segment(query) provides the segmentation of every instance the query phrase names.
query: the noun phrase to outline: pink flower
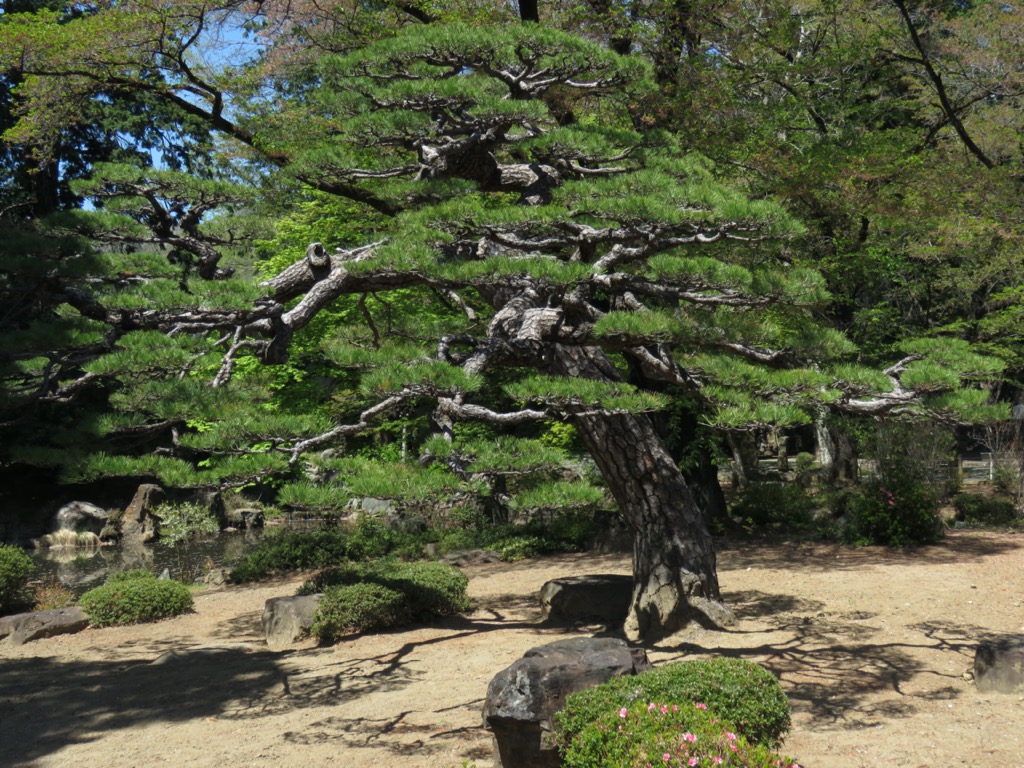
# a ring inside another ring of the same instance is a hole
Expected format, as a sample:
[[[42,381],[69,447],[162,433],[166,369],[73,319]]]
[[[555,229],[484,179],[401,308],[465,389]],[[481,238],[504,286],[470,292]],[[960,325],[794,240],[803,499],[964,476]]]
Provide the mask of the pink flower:
[[[707,705],[703,703],[699,702],[698,701],[695,705],[696,708],[702,710],[707,710]]]
[[[670,753],[665,752],[662,757],[663,761],[667,762],[670,761],[671,757]]]
[[[624,707],[620,710],[619,715],[619,717],[623,719],[627,717],[628,713],[628,708]]]
[[[678,710],[678,706],[676,705],[672,705],[672,710],[673,712],[677,712]]]
[[[736,734],[731,732],[726,731],[724,734],[729,741],[735,741],[737,738]]]
[[[688,766],[697,766],[699,761],[699,757],[691,757],[688,762]]]
[[[648,704],[647,710],[650,711],[654,711],[656,708],[656,704],[652,702]]]
[[[682,738],[684,742],[696,743],[698,737],[692,733],[688,732],[683,734]]]
[[[660,710],[662,714],[667,714],[669,710],[668,706],[663,704]]]
[[[716,765],[720,765],[724,762],[724,758],[720,756],[715,756],[713,759],[713,763]]]

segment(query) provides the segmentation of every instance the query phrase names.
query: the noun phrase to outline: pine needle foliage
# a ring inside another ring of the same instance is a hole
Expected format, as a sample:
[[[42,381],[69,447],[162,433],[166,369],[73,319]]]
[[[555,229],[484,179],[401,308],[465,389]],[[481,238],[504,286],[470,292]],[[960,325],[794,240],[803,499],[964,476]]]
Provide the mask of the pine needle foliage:
[[[155,478],[172,485],[232,485],[269,479],[288,507],[331,511],[361,496],[431,504],[466,493],[517,509],[593,508],[602,492],[556,475],[567,454],[534,439],[544,425],[665,410],[674,386],[701,402],[703,420],[719,426],[805,424],[819,408],[940,410],[946,419],[982,415],[986,403],[969,387],[999,377],[1000,367],[968,346],[943,339],[909,341],[886,373],[862,369],[853,345],[825,321],[832,296],[820,274],[794,261],[792,244],[806,229],[771,195],[750,196],[709,159],[660,126],[655,68],[641,56],[621,56],[596,41],[540,25],[407,24],[398,29],[373,28],[388,12],[362,5],[339,26],[357,36],[343,41],[312,24],[294,28],[310,38],[269,39],[266,60],[207,73],[210,91],[186,67],[195,14],[171,14],[165,3],[134,6],[113,5],[62,24],[50,13],[4,21],[0,66],[69,72],[65,80],[33,75],[21,87],[25,115],[7,136],[47,152],[79,105],[114,82],[106,100],[130,91],[171,104],[229,138],[194,172],[148,167],[144,158],[99,164],[73,188],[92,204],[23,229],[19,244],[0,243],[0,272],[54,280],[50,305],[26,309],[3,328],[3,414],[27,402],[57,406],[88,392],[91,417],[23,448],[38,461],[63,463],[81,479],[121,473]],[[326,43],[315,59],[302,55],[293,68],[261,69],[315,38]],[[483,432],[460,434],[458,421],[491,422]],[[576,353],[593,363],[580,369],[566,362]]]

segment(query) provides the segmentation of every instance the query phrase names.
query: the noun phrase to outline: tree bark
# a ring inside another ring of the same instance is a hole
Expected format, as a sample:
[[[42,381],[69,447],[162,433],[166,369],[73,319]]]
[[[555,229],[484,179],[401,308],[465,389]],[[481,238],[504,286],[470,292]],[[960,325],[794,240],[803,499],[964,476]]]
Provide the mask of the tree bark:
[[[678,468],[645,415],[624,414],[575,417],[574,424],[607,483],[632,533],[634,588],[625,628],[629,640],[656,640],[696,622],[705,627],[722,627],[735,621],[732,612],[722,604],[717,575],[714,545],[703,515]]]
[[[722,602],[717,576],[715,548],[706,521],[679,469],[646,414],[596,414],[589,412],[573,416],[574,426],[597,465],[633,535],[633,593],[625,627],[627,639],[650,641],[660,639],[694,622],[709,628],[726,626],[736,621],[732,612]],[[566,375],[615,381],[615,369],[600,350],[594,348],[574,349],[562,347],[555,357],[555,368]]]

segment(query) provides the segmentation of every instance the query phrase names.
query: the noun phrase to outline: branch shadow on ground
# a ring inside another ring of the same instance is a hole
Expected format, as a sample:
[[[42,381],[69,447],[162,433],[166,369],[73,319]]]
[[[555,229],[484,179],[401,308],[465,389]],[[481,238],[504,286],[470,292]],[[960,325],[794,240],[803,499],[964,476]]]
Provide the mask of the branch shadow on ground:
[[[748,569],[784,569],[797,568],[813,571],[832,571],[858,569],[872,565],[935,565],[970,562],[1014,552],[1024,549],[1024,535],[1018,538],[994,537],[976,531],[952,531],[942,541],[934,545],[895,549],[878,546],[855,548],[834,543],[781,541],[769,542],[769,546],[759,546],[747,540],[722,540],[716,542],[720,572]]]
[[[417,640],[404,641],[405,630],[382,634],[379,655],[346,658],[331,647],[273,652],[238,643],[204,647],[188,645],[195,640],[174,636],[119,646],[116,652],[101,648],[104,659],[67,661],[46,657],[0,659],[0,766],[27,768],[67,746],[91,743],[112,732],[158,723],[174,724],[203,718],[247,719],[348,702],[371,694],[399,690],[425,680],[423,674],[414,667],[417,650],[483,633],[521,629],[555,632],[534,621],[523,621],[504,613],[519,606],[518,597],[510,595],[470,617],[453,617],[430,627],[438,633],[422,639],[415,632],[423,627],[406,628]],[[444,712],[423,713],[432,726],[407,723],[408,713],[395,718],[327,718],[303,734],[285,733],[282,738],[296,742],[340,737],[347,745],[384,748],[395,754],[432,752],[464,743],[461,758],[480,759],[487,755],[475,753],[488,737],[481,728],[462,731],[444,727]],[[238,640],[237,630],[253,631],[253,618],[240,618],[216,634]],[[480,709],[482,699],[447,706]],[[322,655],[323,663],[308,665],[309,656]]]
[[[795,712],[807,715],[812,724],[845,729],[867,729],[890,719],[912,716],[918,709],[917,701],[956,699],[963,691],[955,683],[962,675],[941,671],[919,659],[921,650],[958,654],[966,666],[970,663],[978,640],[990,634],[980,627],[955,622],[933,621],[908,627],[920,637],[898,642],[878,642],[883,628],[876,614],[863,611],[829,611],[823,601],[751,590],[727,596],[738,617],[755,621],[763,628],[722,632],[722,643],[685,643],[670,649],[682,658],[694,655],[744,658],[763,664],[779,677]],[[739,634],[768,636],[763,643],[733,647],[727,638]],[[713,632],[701,640],[716,637]]]
[[[171,723],[223,715],[239,697],[254,697],[282,683],[282,674],[272,653],[251,653],[238,648],[210,649],[200,652],[174,651],[160,655],[155,661],[64,661],[43,657],[0,660],[0,764],[14,768],[31,766],[44,756],[70,745],[93,742],[112,730],[129,729],[155,722]]]

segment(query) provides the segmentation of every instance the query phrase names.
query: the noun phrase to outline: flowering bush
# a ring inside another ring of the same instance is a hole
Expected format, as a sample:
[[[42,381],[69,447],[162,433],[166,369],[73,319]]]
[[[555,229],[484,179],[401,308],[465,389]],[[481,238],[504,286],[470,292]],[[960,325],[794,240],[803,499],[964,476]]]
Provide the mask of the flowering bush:
[[[874,481],[867,486],[861,496],[854,501],[850,526],[846,527],[843,538],[848,542],[859,545],[878,544],[892,546],[902,546],[934,543],[941,537],[943,529],[939,511],[939,499],[924,485],[900,473]]]
[[[648,702],[606,713],[579,732],[563,750],[564,765],[568,768],[591,768],[595,766],[615,766],[619,768],[685,768],[722,766],[726,768],[799,768],[797,764],[761,745],[753,745],[718,718],[701,702],[679,705]]]
[[[701,702],[715,715],[752,743],[776,747],[789,728],[791,709],[779,682],[771,672],[757,664],[743,659],[721,657],[678,662],[664,665],[638,675],[614,678],[598,686],[571,694],[562,710],[555,715],[556,737],[563,747],[575,739],[576,735],[606,713],[626,708],[630,711],[651,701]]]

